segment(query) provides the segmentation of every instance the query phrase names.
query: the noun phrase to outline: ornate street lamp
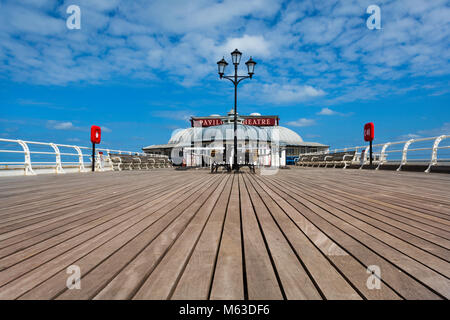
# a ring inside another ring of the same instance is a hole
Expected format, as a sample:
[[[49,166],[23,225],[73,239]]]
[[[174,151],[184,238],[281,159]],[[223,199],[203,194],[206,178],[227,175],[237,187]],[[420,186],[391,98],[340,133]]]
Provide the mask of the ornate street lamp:
[[[247,65],[249,77],[252,78],[253,73],[254,75],[254,69],[256,64],[257,63],[252,60],[252,57],[250,57],[250,58],[245,64]]]
[[[236,48],[231,54],[232,58],[232,62],[234,65],[235,72],[234,75],[228,76],[224,76],[225,68],[228,64],[223,57],[218,63],[218,72],[221,79],[224,78],[229,80],[233,83],[235,87],[234,112],[234,149],[233,166],[233,170],[239,171],[239,165],[237,159],[237,87],[240,82],[245,79],[249,78],[251,79],[254,73],[254,69],[256,64],[251,57],[246,63],[248,70],[248,76],[238,76],[238,66],[242,57],[242,53]]]
[[[222,78],[224,74],[225,70],[225,67],[229,64],[224,60],[226,59],[222,58],[223,59],[218,62],[217,61],[218,67],[218,72],[220,76],[220,78]]]
[[[242,53],[237,49],[236,49],[231,53],[232,59],[232,61],[234,65],[239,65],[241,59]]]

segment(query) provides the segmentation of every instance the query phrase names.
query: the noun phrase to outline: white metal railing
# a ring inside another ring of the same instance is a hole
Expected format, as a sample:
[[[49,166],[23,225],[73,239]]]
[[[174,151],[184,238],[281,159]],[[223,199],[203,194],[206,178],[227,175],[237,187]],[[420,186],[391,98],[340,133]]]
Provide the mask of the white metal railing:
[[[0,156],[0,175],[13,175],[17,174],[34,175],[38,173],[52,173],[63,174],[67,172],[86,172],[91,169],[86,167],[92,166],[92,148],[73,145],[51,143],[8,139],[0,138],[0,142],[20,145],[20,150],[6,149],[0,149],[0,154],[23,154],[23,161],[5,161]],[[112,162],[110,156],[111,153],[134,155],[150,155],[153,157],[162,157],[167,158],[167,156],[154,154],[147,154],[140,152],[135,152],[119,150],[96,148],[95,158],[96,162],[96,171],[108,171],[113,170]],[[54,161],[33,161],[33,155],[48,156],[52,158],[54,157]],[[34,150],[30,150],[31,146],[49,147],[50,151]],[[77,161],[63,161],[61,157],[71,157],[77,159]],[[68,152],[61,151],[61,149],[69,149]]]
[[[436,137],[420,138],[394,142],[388,142],[380,144],[374,144],[373,149],[381,148],[380,152],[373,153],[375,158],[376,170],[386,164],[398,164],[397,172],[401,170],[403,166],[410,164],[417,164],[424,163],[427,167],[425,172],[429,173],[432,167],[440,163],[446,163],[450,165],[450,158],[439,157],[439,150],[450,149],[450,145],[446,146],[440,146],[441,142],[446,139],[450,139],[450,135],[443,135]],[[299,162],[302,162],[302,157],[311,156],[317,157],[321,155],[342,152],[355,152],[351,164],[360,164],[360,169],[370,163],[370,147],[366,145],[367,146],[359,146],[343,148],[312,153],[307,153],[299,155]],[[430,155],[425,158],[411,158],[410,156],[411,152],[421,152],[430,151]],[[410,147],[413,145],[422,142],[428,142],[428,141],[432,142],[432,145],[424,147]],[[396,154],[401,157],[397,160],[393,160],[391,156]],[[343,167],[346,168],[347,164]],[[396,146],[401,148],[395,148]]]

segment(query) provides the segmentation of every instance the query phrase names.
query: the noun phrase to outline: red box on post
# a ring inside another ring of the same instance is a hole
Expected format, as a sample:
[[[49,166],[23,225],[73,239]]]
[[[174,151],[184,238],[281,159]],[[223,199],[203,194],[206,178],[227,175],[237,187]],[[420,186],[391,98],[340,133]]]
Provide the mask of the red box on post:
[[[91,142],[95,144],[99,144],[101,141],[101,128],[98,126],[93,125],[91,128]]]
[[[371,121],[370,123],[366,123],[364,127],[364,140],[367,141],[373,141],[374,139],[374,125]]]

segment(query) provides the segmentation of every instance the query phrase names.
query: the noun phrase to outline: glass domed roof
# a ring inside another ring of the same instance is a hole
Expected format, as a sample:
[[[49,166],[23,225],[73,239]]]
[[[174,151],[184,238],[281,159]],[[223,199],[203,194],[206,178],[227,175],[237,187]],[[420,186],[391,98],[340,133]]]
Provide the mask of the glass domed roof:
[[[292,146],[301,145],[303,138],[295,132],[285,127],[279,126],[261,127],[238,124],[237,127],[237,136],[239,141],[247,140],[252,141],[274,141],[279,140],[279,143],[282,147],[287,145]],[[181,146],[186,146],[191,144],[191,142],[197,143],[211,141],[220,141],[224,140],[229,141],[234,141],[234,136],[233,132],[234,128],[232,123],[208,127],[198,127],[182,129],[175,132],[169,141],[169,144],[177,144]]]

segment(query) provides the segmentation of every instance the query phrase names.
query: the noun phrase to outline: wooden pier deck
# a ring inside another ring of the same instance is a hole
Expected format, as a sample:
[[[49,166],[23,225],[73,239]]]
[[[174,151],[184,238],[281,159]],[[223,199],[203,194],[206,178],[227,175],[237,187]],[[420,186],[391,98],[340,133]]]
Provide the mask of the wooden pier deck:
[[[146,171],[114,172],[2,178],[0,184],[0,299],[450,299],[450,175],[434,174],[318,168],[293,168],[268,176],[247,173],[235,174],[210,174],[205,170],[177,171],[173,169]],[[67,270],[70,265],[80,266],[81,274],[81,289],[68,290],[66,283],[69,276]],[[369,266],[379,268],[381,280],[379,289],[367,285],[370,275]]]

